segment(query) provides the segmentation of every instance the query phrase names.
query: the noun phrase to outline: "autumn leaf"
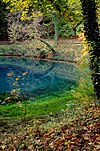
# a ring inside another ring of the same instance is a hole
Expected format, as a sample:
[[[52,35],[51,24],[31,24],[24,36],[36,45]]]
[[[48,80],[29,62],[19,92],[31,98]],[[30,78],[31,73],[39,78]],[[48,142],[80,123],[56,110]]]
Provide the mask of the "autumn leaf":
[[[14,95],[16,91],[16,89],[14,89],[10,92],[12,96],[13,95]]]
[[[65,141],[67,142],[64,142],[64,146],[65,145],[69,146],[69,142]]]
[[[14,80],[18,81],[20,79],[18,77]]]
[[[6,99],[5,97],[5,101],[11,102],[10,101],[11,97],[7,97]]]
[[[54,147],[54,143],[52,141],[49,145],[49,146],[52,150]]]
[[[22,75],[24,76],[28,74],[28,72],[24,72]]]
[[[81,135],[83,136],[84,140],[89,140],[89,136],[85,134]]]
[[[100,145],[95,145],[96,150],[97,149],[100,149]]]
[[[6,147],[7,146],[3,145],[0,147],[4,150]]]
[[[9,72],[11,73],[7,73],[7,76],[13,76],[13,72]]]
[[[18,78],[17,76],[15,80],[18,81],[20,77],[19,75]]]
[[[9,97],[5,98],[5,100],[7,100],[11,98],[12,97]]]

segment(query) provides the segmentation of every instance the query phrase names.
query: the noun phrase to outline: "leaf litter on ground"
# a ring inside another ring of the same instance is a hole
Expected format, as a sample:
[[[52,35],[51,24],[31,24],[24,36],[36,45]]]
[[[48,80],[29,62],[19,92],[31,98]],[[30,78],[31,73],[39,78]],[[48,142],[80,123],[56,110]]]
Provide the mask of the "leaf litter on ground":
[[[36,127],[35,127],[31,125],[26,125],[28,126],[21,128],[24,130],[19,130],[15,133],[10,134],[2,139],[1,139],[0,143],[1,147],[0,150],[3,151],[15,151],[19,150],[24,151],[99,151],[100,149],[100,124],[99,120],[100,116],[100,106],[94,105],[86,107],[80,110],[75,112],[73,118],[69,119],[71,115],[70,112],[72,111],[68,111],[64,112],[64,120],[59,119],[60,116],[61,116],[62,119],[62,115],[56,115],[55,115],[54,119],[52,114],[50,116],[52,120],[43,121],[43,119],[36,123]],[[48,125],[51,121],[51,123],[52,124],[45,128],[44,129],[44,125]],[[54,128],[53,126],[53,122],[57,122],[60,124],[55,124]],[[34,124],[33,120],[32,123]]]

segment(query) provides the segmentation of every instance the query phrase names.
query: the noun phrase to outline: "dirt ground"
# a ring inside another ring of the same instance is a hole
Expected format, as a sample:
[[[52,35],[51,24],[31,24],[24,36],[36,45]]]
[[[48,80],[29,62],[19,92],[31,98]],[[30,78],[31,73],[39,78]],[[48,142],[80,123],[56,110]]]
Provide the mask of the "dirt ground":
[[[77,38],[68,38],[70,39],[66,38],[59,38],[58,43],[58,48],[62,43],[62,45],[65,44],[72,44],[70,45],[74,44],[78,45],[81,44],[81,40],[80,40]],[[15,44],[9,41],[0,41],[0,45],[6,45]],[[54,42],[53,38],[51,41],[51,39],[45,40],[47,39],[43,39],[46,41],[50,41],[50,43],[54,43]]]

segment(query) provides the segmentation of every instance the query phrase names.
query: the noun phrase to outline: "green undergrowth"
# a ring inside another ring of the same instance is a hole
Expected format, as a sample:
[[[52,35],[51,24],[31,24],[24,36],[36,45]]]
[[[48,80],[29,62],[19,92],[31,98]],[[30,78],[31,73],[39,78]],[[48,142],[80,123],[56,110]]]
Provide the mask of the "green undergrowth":
[[[68,92],[65,92],[62,94],[57,95],[53,96],[49,96],[38,98],[33,99],[35,100],[30,99],[22,102],[12,103],[14,104],[10,103],[4,105],[0,105],[0,116],[3,117],[19,118],[30,117],[35,116],[33,117],[44,115],[56,113],[66,109],[66,104],[73,105],[72,100],[73,102],[73,96],[71,95],[71,91]]]

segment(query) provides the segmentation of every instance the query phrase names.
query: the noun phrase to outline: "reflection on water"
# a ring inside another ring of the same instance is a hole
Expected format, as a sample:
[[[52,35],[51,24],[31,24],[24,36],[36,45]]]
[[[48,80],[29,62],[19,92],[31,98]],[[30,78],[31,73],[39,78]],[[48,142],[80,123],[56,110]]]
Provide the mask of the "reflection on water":
[[[20,89],[20,92],[25,94],[24,95],[33,95],[45,94],[46,96],[46,93],[52,94],[52,93],[64,90],[69,90],[75,85],[78,78],[77,75],[77,71],[78,69],[72,64],[56,62],[51,62],[47,61],[30,59],[22,58],[0,58],[0,92],[10,92],[14,89]]]

